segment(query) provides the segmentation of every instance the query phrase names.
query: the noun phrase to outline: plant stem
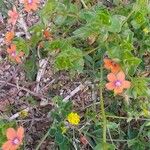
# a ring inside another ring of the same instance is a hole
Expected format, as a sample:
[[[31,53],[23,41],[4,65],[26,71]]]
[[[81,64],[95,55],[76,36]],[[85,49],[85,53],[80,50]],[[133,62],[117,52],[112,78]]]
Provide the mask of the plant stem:
[[[122,26],[122,28],[127,21],[128,21],[131,16],[135,11],[135,9],[132,9],[132,10],[124,21],[123,21]]]
[[[51,128],[50,128],[41,140],[39,144],[38,145],[35,150],[39,150],[39,148],[40,148],[42,144],[48,136]]]
[[[97,47],[88,51],[84,52],[84,56],[86,56],[95,51],[100,47]]]
[[[102,90],[103,92],[103,87],[102,83],[103,79],[103,68],[101,65],[101,79],[100,83],[101,81],[100,90],[100,106],[101,112],[103,123],[103,143],[106,143],[106,133],[107,125],[106,127],[107,123],[106,118],[104,104],[103,94]],[[105,145],[104,148],[103,146],[104,150],[106,150]]]

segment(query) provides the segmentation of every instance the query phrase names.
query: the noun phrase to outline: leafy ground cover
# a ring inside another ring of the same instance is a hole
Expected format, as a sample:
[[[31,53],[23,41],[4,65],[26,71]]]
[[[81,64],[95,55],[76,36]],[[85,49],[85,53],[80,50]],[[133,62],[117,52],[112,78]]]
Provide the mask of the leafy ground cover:
[[[150,149],[150,92],[149,88],[150,62],[150,4],[148,0],[125,1],[121,0],[108,1],[84,0],[11,0],[7,1],[0,1],[0,136],[0,146],[2,150],[14,150],[18,149],[27,150],[113,150],[145,150]]]

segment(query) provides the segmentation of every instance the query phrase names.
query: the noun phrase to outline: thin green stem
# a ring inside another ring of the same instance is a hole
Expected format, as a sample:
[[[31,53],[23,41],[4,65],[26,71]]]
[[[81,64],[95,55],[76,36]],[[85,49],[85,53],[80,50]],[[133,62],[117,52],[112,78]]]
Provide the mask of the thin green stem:
[[[103,68],[101,65],[101,78],[100,93],[100,106],[101,112],[103,123],[103,142],[105,145],[106,141],[106,136],[107,124],[105,112],[104,102],[103,95],[103,82],[102,84],[103,78]],[[104,145],[104,150],[106,150],[105,146]]]
[[[129,19],[135,11],[135,9],[132,9],[132,10],[124,21],[123,20],[122,27],[124,26],[124,25]]]
[[[127,120],[130,118],[127,116],[121,116],[107,115],[106,113],[106,118],[119,119],[123,120]],[[132,117],[132,121],[133,120],[139,121],[137,120],[144,121],[150,121],[150,119],[148,118],[138,118]],[[87,106],[83,109],[81,110],[83,111],[88,108],[92,107],[93,105],[94,104],[91,104]],[[94,105],[99,105],[100,103],[101,102],[96,102]],[[102,118],[101,116],[100,118]]]
[[[86,52],[84,52],[84,56],[86,56],[95,51],[100,47],[96,47],[96,48],[90,50]]]
[[[35,150],[39,150],[42,144],[46,139],[48,136],[51,129],[52,128],[50,128],[41,140],[39,144],[38,145]]]

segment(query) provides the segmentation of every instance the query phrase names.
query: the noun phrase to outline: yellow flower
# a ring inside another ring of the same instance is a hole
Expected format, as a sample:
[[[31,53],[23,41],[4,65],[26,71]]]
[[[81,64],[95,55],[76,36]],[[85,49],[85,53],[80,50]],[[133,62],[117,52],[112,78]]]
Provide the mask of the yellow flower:
[[[65,127],[61,127],[62,134],[65,134],[67,130],[67,128]]]
[[[80,116],[76,113],[72,112],[68,115],[67,119],[70,124],[74,125],[78,125],[80,121]]]
[[[27,111],[23,110],[19,113],[19,115],[21,118],[25,118],[28,117],[29,113]]]
[[[146,35],[147,34],[149,33],[149,29],[148,28],[144,28],[143,31]]]

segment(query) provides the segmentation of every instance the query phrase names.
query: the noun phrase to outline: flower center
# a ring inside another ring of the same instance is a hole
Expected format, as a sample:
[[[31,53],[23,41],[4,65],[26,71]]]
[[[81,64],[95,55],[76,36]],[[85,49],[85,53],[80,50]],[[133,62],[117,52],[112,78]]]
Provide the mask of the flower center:
[[[34,0],[28,0],[28,2],[30,5],[33,1]]]
[[[15,51],[11,53],[11,56],[14,57],[16,56],[16,52]]]
[[[120,87],[121,85],[121,81],[117,80],[116,82],[115,80],[115,86]]]
[[[19,142],[20,142],[18,138],[13,138],[15,139],[11,142],[15,145],[19,144]]]

